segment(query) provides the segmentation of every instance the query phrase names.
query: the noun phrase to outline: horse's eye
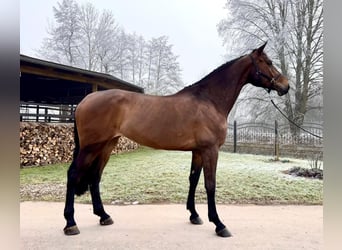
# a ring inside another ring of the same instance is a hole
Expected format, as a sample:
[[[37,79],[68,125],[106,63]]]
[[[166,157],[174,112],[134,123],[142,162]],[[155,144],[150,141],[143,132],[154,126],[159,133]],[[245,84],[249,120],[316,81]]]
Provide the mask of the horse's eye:
[[[273,65],[272,61],[268,61],[267,63],[270,67],[271,66]]]

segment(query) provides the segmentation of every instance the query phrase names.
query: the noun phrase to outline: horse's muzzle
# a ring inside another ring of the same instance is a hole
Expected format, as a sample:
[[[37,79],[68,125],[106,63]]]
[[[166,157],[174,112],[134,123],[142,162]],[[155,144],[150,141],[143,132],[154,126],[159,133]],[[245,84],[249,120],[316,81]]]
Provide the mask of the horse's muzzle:
[[[280,97],[281,96],[282,96],[288,93],[290,87],[288,83],[286,86],[285,86],[278,84],[275,85],[275,89]]]

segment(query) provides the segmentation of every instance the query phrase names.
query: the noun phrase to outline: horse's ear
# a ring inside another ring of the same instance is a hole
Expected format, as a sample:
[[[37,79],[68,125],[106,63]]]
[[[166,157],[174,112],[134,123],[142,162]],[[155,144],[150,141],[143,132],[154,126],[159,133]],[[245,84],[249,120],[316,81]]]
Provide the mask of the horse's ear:
[[[262,46],[257,49],[258,54],[259,54],[260,56],[263,51],[267,43],[267,40]]]

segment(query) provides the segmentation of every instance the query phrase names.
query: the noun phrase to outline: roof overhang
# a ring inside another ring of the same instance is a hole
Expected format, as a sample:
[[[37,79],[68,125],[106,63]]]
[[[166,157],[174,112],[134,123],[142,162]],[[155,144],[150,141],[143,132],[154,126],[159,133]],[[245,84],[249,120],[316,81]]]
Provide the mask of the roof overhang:
[[[99,90],[114,89],[116,88],[130,91],[143,93],[144,92],[143,88],[137,86],[108,74],[91,71],[64,65],[35,58],[29,57],[24,55],[20,55],[20,100],[24,102],[46,103],[55,104],[77,104],[89,93]]]

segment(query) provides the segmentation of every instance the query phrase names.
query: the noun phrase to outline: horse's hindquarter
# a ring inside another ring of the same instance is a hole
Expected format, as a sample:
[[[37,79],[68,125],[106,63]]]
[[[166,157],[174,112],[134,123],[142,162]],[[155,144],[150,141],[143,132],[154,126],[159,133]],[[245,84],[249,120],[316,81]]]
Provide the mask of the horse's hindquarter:
[[[121,136],[118,133],[121,123],[125,114],[125,110],[130,99],[127,95],[125,91],[118,90],[110,90],[95,92],[88,95],[78,104],[75,113],[76,122],[80,143],[81,148],[92,144],[101,143],[110,140],[114,137]]]
[[[219,116],[214,107],[207,103],[201,102],[193,97],[185,95],[176,95],[164,97],[153,96],[117,90],[99,92],[88,97],[80,103],[76,113],[76,119],[80,137],[80,141],[88,141],[87,144],[91,141],[105,141],[117,136],[123,135],[140,144],[161,149],[190,150],[201,145],[218,143],[222,144],[225,136],[226,122],[224,117]]]

